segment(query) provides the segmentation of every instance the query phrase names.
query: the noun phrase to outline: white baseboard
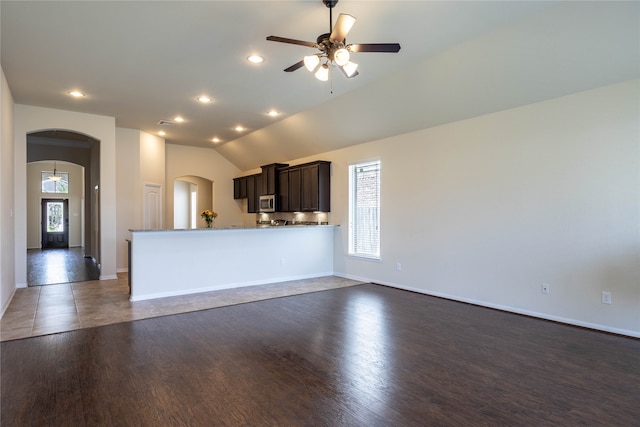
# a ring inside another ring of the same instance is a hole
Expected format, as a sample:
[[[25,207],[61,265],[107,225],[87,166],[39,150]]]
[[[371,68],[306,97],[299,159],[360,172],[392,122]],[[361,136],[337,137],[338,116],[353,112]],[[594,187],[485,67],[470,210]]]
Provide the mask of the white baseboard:
[[[496,304],[484,301],[461,297],[444,293],[436,292],[432,292],[409,286],[362,277],[350,275],[336,274],[335,275],[341,277],[366,282],[375,283],[395,288],[414,292],[422,294],[451,300],[475,305],[498,310],[561,323],[595,330],[610,333],[632,337],[636,338],[640,338],[640,332],[624,329],[611,327],[553,315]]]
[[[0,318],[3,317],[3,316],[10,305],[17,289],[17,287],[15,287],[12,291],[10,296],[7,300],[7,301],[2,307],[1,313],[0,314]]]

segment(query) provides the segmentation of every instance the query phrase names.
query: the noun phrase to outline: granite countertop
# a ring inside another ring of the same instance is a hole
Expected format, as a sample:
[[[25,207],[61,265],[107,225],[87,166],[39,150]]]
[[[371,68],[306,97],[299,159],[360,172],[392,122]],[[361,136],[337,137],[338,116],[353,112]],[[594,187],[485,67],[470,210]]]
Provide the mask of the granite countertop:
[[[185,229],[161,229],[157,230],[145,229],[129,229],[130,232],[161,232],[184,231],[209,231],[232,230],[244,230],[267,229],[285,229],[306,227],[338,227],[338,224],[329,224],[325,223],[321,224],[313,223],[295,223],[297,224],[280,225],[262,224],[258,224],[254,226],[231,226],[207,228]]]

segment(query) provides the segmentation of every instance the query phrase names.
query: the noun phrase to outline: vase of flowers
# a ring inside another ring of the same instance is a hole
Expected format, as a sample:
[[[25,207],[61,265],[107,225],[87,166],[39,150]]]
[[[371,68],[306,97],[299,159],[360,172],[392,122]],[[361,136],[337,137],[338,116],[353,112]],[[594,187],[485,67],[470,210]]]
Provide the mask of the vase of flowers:
[[[218,215],[218,213],[208,209],[205,210],[201,212],[201,217],[205,219],[207,226],[207,228],[212,228],[212,225]]]

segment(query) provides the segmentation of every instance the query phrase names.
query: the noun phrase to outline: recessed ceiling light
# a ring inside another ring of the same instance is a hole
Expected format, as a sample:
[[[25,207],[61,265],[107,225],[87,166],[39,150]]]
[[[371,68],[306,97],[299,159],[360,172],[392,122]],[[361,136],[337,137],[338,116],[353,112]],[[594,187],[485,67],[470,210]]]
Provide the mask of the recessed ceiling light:
[[[161,131],[158,132],[158,135],[163,136],[167,135],[166,134],[165,132],[161,130]]]
[[[221,141],[218,137],[214,137],[213,139],[212,137],[212,142],[217,143],[219,143]]]
[[[257,63],[262,63],[264,60],[265,59],[261,56],[257,55],[252,55],[248,57],[247,56],[247,60],[252,63],[259,64]]]
[[[68,92],[69,95],[75,97],[84,97],[85,95],[85,94],[79,91],[73,90]]]
[[[176,116],[174,119],[175,122],[180,123],[184,122],[184,118],[180,117],[181,116]]]
[[[213,101],[212,98],[211,98],[207,96],[199,96],[198,98],[197,96],[197,101],[204,104],[209,103]]]
[[[236,131],[241,132],[245,130],[245,128],[241,126],[236,126],[235,129]]]
[[[279,112],[275,110],[272,110],[267,113],[270,117],[275,117],[281,114]]]

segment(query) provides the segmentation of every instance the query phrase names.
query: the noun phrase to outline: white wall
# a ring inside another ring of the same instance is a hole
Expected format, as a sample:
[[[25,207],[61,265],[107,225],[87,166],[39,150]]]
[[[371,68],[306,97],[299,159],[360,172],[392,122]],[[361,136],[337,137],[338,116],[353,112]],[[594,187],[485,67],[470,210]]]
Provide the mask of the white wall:
[[[116,128],[116,192],[117,200],[116,227],[117,231],[116,248],[116,264],[118,273],[127,271],[128,267],[126,239],[130,237],[129,228],[142,228],[142,200],[141,191],[138,185],[140,169],[139,131],[131,129]]]
[[[42,244],[41,215],[41,199],[46,198],[60,198],[69,200],[69,247],[81,247],[83,236],[82,230],[83,218],[82,212],[84,201],[84,167],[71,163],[58,160],[55,164],[59,173],[65,172],[69,174],[69,193],[64,194],[42,193],[41,172],[54,170],[54,161],[40,161],[27,164],[27,249],[40,249]]]
[[[14,150],[14,102],[2,68],[0,68],[0,181],[0,316],[6,310],[16,289],[15,264],[15,233],[14,214],[15,210],[14,187],[15,183]]]
[[[180,180],[174,180],[174,202],[173,211],[174,215],[173,226],[174,229],[190,229],[190,212],[191,190],[192,183]]]
[[[341,239],[336,239],[335,270],[337,274],[572,323],[640,337],[640,233],[639,82],[635,80],[623,83],[356,146],[320,155],[313,158],[332,161],[332,222],[344,225]],[[348,164],[379,157],[382,165],[381,262],[373,262],[346,257],[348,222]],[[613,292],[613,305],[601,304],[601,291]],[[540,293],[543,282],[551,285],[551,295]],[[402,271],[396,271],[396,262],[401,262]]]
[[[28,133],[51,129],[61,129],[70,130],[86,134],[100,141],[100,245],[101,279],[116,278],[116,181],[115,177],[116,165],[115,118],[16,104],[15,109],[14,131],[15,149],[15,206],[16,210],[15,223],[15,266],[17,286],[26,287],[26,258],[27,238],[26,215],[26,142]]]
[[[162,184],[165,195],[165,144],[164,139],[134,129],[116,128],[116,190],[117,197],[116,268],[118,272],[124,272],[128,270],[127,246],[126,239],[130,238],[130,229],[143,229],[143,189],[144,183]],[[164,211],[162,215],[166,219]]]
[[[233,178],[240,175],[240,170],[214,150],[170,144],[166,144],[166,211],[167,216],[164,224],[173,224],[173,184],[175,179],[186,176],[195,176],[205,178],[213,182],[213,203],[207,208],[216,210],[219,214],[215,225],[223,227],[238,225],[243,225],[244,217],[242,210],[242,200],[233,200]],[[253,225],[255,225],[255,215],[253,215]]]
[[[144,132],[140,132],[140,139],[139,143],[140,151],[140,164],[139,168],[140,172],[141,189],[140,190],[142,195],[143,190],[142,186],[146,183],[162,185],[163,189],[163,199],[166,198],[165,173],[165,143],[164,139]],[[167,223],[163,221],[161,228],[165,228]],[[162,218],[166,218],[166,214],[163,209]]]

